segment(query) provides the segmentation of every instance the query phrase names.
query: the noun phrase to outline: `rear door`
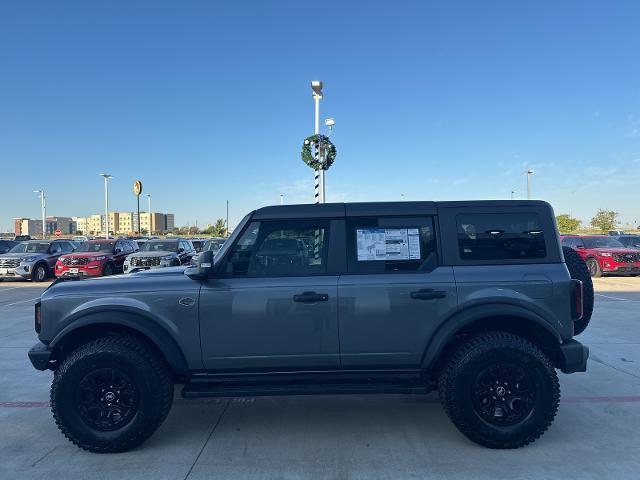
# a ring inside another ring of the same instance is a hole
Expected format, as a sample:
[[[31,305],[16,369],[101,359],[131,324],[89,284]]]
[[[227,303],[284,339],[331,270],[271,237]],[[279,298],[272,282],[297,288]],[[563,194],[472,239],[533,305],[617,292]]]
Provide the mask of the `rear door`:
[[[347,260],[348,273],[340,277],[338,286],[341,359],[343,368],[416,367],[420,365],[428,341],[441,320],[455,311],[457,304],[456,291],[452,268],[439,265],[434,216],[420,216],[348,217],[346,225]]]

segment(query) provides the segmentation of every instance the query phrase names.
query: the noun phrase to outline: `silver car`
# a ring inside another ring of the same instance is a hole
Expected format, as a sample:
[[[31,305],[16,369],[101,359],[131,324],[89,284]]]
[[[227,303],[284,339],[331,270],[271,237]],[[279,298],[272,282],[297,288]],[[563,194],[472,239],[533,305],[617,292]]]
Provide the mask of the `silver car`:
[[[77,245],[75,242],[64,240],[33,240],[20,243],[12,248],[8,253],[0,255],[0,282],[6,278],[21,278],[37,282],[43,281],[48,277],[53,275],[55,265],[57,260],[62,254],[71,253]]]
[[[138,252],[127,257],[124,263],[123,268],[124,273],[132,273],[138,271],[188,264],[196,253],[191,241],[183,239],[151,239],[143,244]]]

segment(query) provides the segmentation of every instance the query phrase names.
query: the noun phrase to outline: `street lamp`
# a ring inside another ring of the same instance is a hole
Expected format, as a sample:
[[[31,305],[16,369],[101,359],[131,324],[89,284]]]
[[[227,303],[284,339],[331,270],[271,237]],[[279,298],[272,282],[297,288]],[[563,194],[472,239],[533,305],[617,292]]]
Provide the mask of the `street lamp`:
[[[105,173],[98,174],[104,178],[105,194],[105,215],[106,235],[106,239],[109,239],[109,223],[108,200],[108,179],[113,178],[112,175]]]
[[[146,194],[148,201],[148,208],[149,218],[151,218],[151,196],[150,194]]]
[[[533,169],[529,169],[526,171],[527,179],[527,199],[531,199],[531,177],[534,173],[534,171]]]
[[[41,201],[42,226],[42,238],[46,240],[46,199],[44,190],[35,190],[32,192],[39,194]]]
[[[315,112],[314,135],[319,135],[319,102],[323,95],[322,94],[323,82],[319,80],[314,80],[311,82],[312,94],[315,104]],[[325,192],[324,183],[324,170],[320,169],[315,171],[315,178],[314,182],[316,203],[324,203]]]
[[[516,192],[517,191],[513,190],[511,192],[511,200],[514,200],[514,197]]]
[[[280,205],[283,205],[284,203],[284,194],[281,193],[280,196]]]

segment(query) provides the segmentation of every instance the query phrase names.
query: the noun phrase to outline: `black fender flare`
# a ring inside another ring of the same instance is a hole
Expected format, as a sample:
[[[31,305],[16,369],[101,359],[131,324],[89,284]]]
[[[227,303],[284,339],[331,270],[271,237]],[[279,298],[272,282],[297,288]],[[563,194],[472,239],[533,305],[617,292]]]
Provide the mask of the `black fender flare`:
[[[428,369],[435,364],[446,347],[458,332],[476,322],[497,317],[509,317],[521,319],[539,327],[556,340],[559,347],[562,343],[562,338],[545,319],[536,313],[517,305],[509,304],[492,303],[473,306],[457,312],[442,322],[428,343],[422,358],[422,368]]]
[[[126,308],[111,308],[106,310],[94,310],[87,312],[82,312],[71,320],[52,340],[49,344],[49,348],[53,350],[67,338],[82,329],[93,327],[104,327],[115,326],[123,327],[133,330],[151,342],[165,359],[170,367],[176,374],[185,375],[190,371],[186,360],[176,341],[168,331],[151,316],[139,311],[132,311]]]

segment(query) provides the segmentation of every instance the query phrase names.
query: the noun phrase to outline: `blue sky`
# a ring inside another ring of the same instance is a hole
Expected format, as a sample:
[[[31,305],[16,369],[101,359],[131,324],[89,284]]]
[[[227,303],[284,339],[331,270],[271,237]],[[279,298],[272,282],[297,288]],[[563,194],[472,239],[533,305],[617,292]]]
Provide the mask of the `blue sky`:
[[[311,202],[313,193],[313,172],[300,160],[301,139],[313,133],[313,105],[308,82],[322,78],[326,87],[320,117],[335,117],[336,125],[332,138],[338,149],[337,161],[327,174],[328,201],[406,200],[508,198],[512,189],[520,199],[526,194],[525,168],[534,168],[533,196],[550,201],[558,213],[569,212],[587,221],[599,207],[620,211],[622,221],[640,221],[640,3],[634,1],[438,2],[409,1],[327,2],[278,1],[90,2],[0,2],[0,230],[10,229],[13,216],[39,216],[39,201],[32,189],[45,188],[50,215],[85,215],[103,211],[103,184],[98,172],[111,172],[111,210],[134,210],[133,181],[139,177],[153,198],[153,210],[175,212],[177,224],[203,225],[223,216],[229,199],[232,226],[247,211],[266,204],[277,204],[282,192],[287,203]]]

